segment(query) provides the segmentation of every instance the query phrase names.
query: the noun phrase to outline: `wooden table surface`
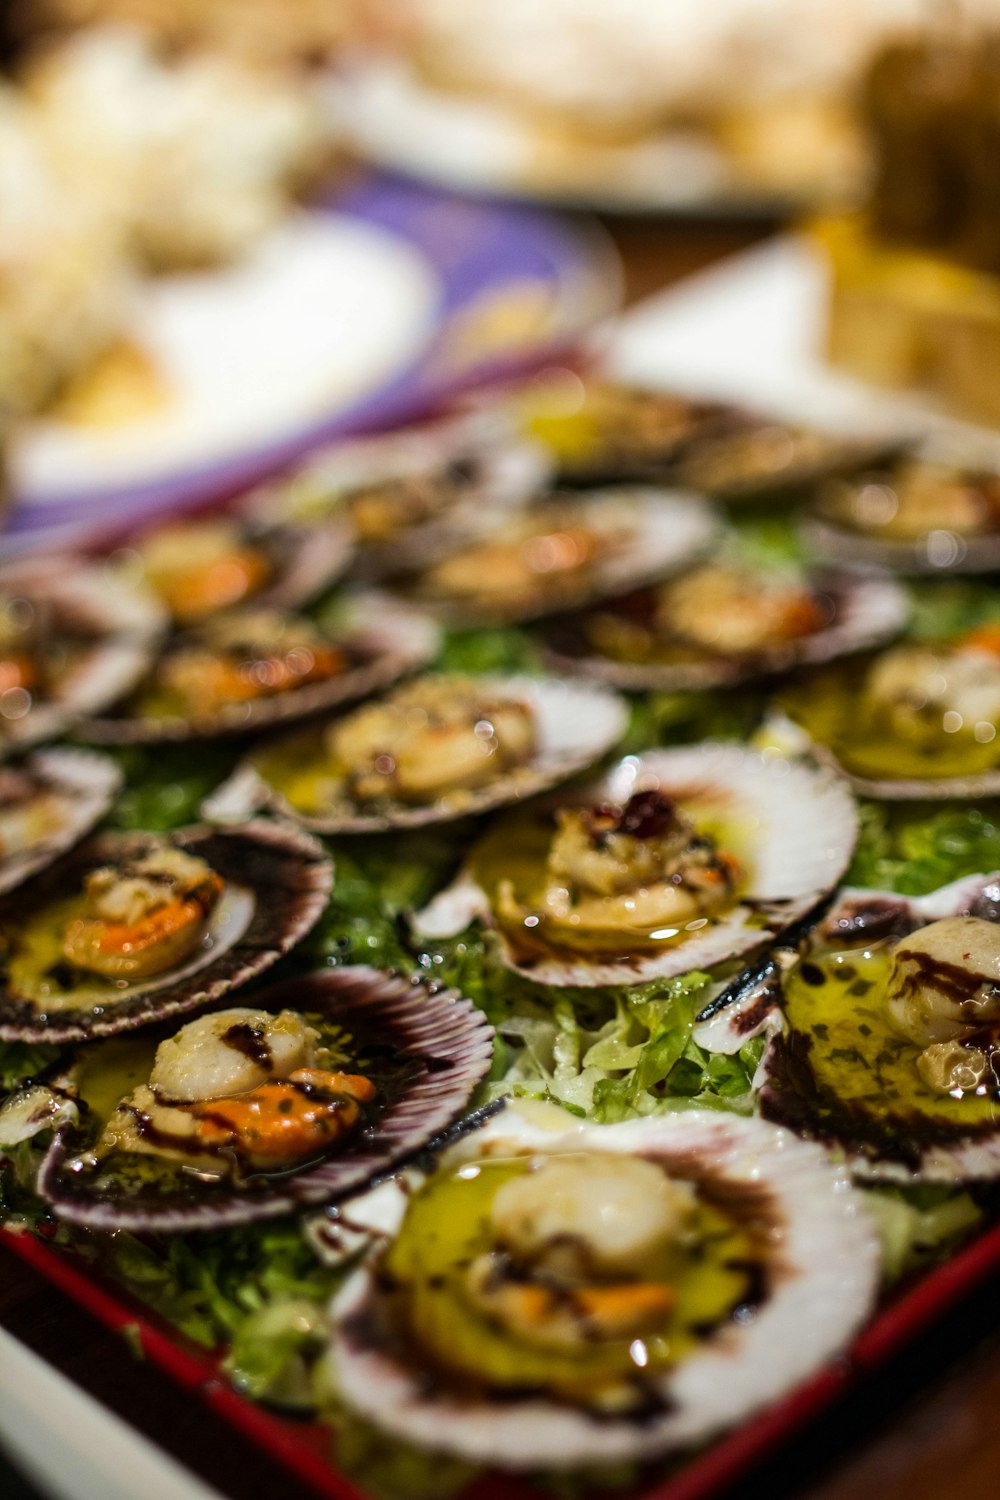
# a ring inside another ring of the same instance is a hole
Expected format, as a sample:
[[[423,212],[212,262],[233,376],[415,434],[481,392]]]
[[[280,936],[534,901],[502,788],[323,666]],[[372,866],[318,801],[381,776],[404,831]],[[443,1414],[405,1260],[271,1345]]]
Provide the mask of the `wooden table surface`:
[[[963,1302],[877,1374],[866,1378],[844,1399],[731,1492],[731,1500],[885,1500],[943,1500],[1000,1495],[1000,1280],[999,1276]],[[104,1329],[0,1246],[0,1324],[233,1500],[289,1500],[289,1477],[150,1365],[136,1363],[120,1336]],[[680,223],[635,219],[607,224],[623,259],[627,301],[632,302],[762,238],[767,229],[759,224]],[[14,1480],[0,1470],[0,1495],[14,1497]]]

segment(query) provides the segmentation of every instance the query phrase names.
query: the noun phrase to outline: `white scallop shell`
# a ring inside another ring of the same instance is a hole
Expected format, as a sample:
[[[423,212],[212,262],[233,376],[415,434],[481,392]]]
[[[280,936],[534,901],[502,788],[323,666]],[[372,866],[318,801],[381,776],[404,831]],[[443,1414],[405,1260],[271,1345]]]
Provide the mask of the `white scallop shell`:
[[[782,711],[771,708],[766,717],[759,736],[768,742],[774,741],[781,744],[786,753],[809,756],[841,777],[862,796],[893,801],[965,801],[1000,795],[1000,766],[974,775],[945,778],[889,779],[870,778],[858,775],[846,768],[829,747],[811,738],[808,731]]]
[[[328,815],[307,816],[296,811],[247,761],[203,804],[202,815],[214,822],[240,821],[256,808],[268,807],[315,832],[326,834],[378,832],[391,828],[412,828],[454,820],[524,799],[551,787],[593,764],[621,738],[627,721],[627,708],[618,696],[600,687],[554,679],[519,677],[485,677],[479,680],[486,693],[517,699],[529,705],[535,718],[538,743],[536,754],[528,764],[498,778],[494,783],[420,807],[398,803],[368,810],[362,806],[333,808]]]
[[[56,748],[37,752],[20,768],[34,780],[38,797],[51,798],[57,811],[58,826],[33,845],[0,858],[0,894],[12,889],[46,866],[85,835],[107,811],[121,785],[122,774],[118,766],[106,757],[87,751],[68,748]]]
[[[167,622],[162,606],[150,590],[131,581],[123,569],[89,564],[78,556],[69,555],[30,557],[0,568],[0,598],[15,596],[42,598],[55,617],[60,634],[79,635],[85,643],[51,699],[31,708],[23,717],[0,719],[0,747],[24,747],[57,735],[89,715],[99,713],[129,692],[147,669]]]
[[[546,659],[554,670],[591,677],[628,692],[696,690],[745,682],[782,673],[802,665],[815,665],[884,644],[902,629],[910,609],[906,596],[896,584],[885,578],[867,579],[839,574],[832,578],[816,580],[816,588],[828,591],[837,601],[837,613],[829,626],[814,633],[741,656],[704,655],[702,660],[673,663],[624,663],[598,653],[580,656],[558,648],[546,650]]]
[[[669,977],[714,966],[759,947],[808,911],[837,883],[851,857],[857,832],[857,814],[852,797],[842,780],[829,772],[726,744],[705,744],[626,757],[582,794],[587,801],[623,804],[636,792],[656,788],[676,802],[698,822],[699,809],[716,813],[721,806],[747,839],[747,851],[736,851],[748,876],[739,901],[719,918],[693,930],[689,936],[658,953],[643,953],[626,960],[603,961],[556,955],[525,964],[512,955],[501,933],[501,952],[505,965],[540,983],[554,985],[613,986]],[[475,916],[491,919],[485,895],[466,872],[413,919],[418,937],[448,937],[462,931]]]
[[[378,1303],[377,1259],[357,1269],[332,1302],[333,1337],[327,1359],[336,1389],[351,1408],[397,1438],[474,1461],[512,1469],[571,1467],[651,1457],[705,1441],[786,1392],[840,1352],[866,1317],[876,1293],[880,1258],[877,1237],[844,1168],[830,1163],[820,1149],[764,1122],[711,1111],[689,1111],[604,1126],[579,1123],[560,1130],[524,1118],[512,1107],[447,1153],[444,1162],[452,1165],[482,1157],[596,1151],[639,1156],[662,1163],[682,1178],[705,1180],[761,1194],[762,1212],[773,1223],[768,1294],[753,1320],[726,1328],[655,1381],[664,1408],[651,1417],[593,1416],[584,1409],[540,1396],[507,1396],[495,1402],[471,1392],[428,1391],[425,1370],[367,1342],[365,1325]]]
[[[535,593],[507,600],[496,598],[449,600],[434,598],[421,590],[419,577],[415,580],[413,593],[444,622],[458,627],[509,624],[562,612],[651,583],[681,570],[706,553],[717,539],[720,523],[716,512],[704,499],[684,492],[642,486],[623,486],[590,491],[582,496],[562,494],[545,503],[557,507],[561,525],[568,509],[578,512],[578,524],[586,526],[589,520],[602,527],[620,529],[623,545],[598,557],[577,581],[547,590],[542,576]],[[542,505],[531,514],[542,515]],[[476,538],[472,545],[479,545],[484,538]]]

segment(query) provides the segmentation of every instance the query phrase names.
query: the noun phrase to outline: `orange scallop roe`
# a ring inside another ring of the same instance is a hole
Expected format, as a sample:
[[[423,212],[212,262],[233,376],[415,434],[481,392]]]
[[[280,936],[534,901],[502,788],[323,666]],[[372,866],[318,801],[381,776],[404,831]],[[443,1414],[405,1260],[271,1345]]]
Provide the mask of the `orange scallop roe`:
[[[312,643],[308,646],[293,646],[281,655],[250,657],[216,656],[207,651],[185,652],[166,662],[161,670],[163,683],[187,700],[190,710],[195,713],[209,713],[221,706],[246,703],[285,692],[335,676],[346,668],[347,656],[339,647]]]
[[[361,1112],[360,1106],[375,1097],[375,1086],[363,1076],[315,1069],[300,1069],[286,1080],[270,1081],[244,1093],[229,1098],[190,1105],[189,1110],[198,1120],[198,1135],[202,1144],[214,1150],[230,1148],[253,1162],[271,1166],[319,1154],[357,1125]]]
[[[188,622],[205,617],[220,609],[230,607],[247,599],[267,582],[270,572],[269,563],[262,553],[249,547],[234,551],[223,558],[215,559],[199,567],[195,566],[180,576],[161,580],[158,585],[160,594],[176,619]]]
[[[34,662],[28,656],[13,656],[0,659],[0,693],[17,688],[29,690],[36,684],[38,675]]]
[[[1000,622],[994,622],[974,629],[961,638],[959,643],[960,649],[982,651],[1000,657]]]
[[[207,917],[222,894],[224,882],[215,872],[210,872],[196,889],[154,910],[134,923],[106,921],[96,917],[79,917],[68,923],[62,950],[71,964],[112,977],[143,977],[161,972],[188,955],[199,940]]]

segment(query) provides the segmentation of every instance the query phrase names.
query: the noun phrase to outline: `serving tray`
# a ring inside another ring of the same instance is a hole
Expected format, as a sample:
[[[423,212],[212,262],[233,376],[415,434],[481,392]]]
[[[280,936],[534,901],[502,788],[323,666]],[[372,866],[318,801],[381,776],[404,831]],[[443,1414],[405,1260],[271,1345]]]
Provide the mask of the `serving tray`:
[[[706,1500],[748,1476],[757,1465],[845,1394],[866,1375],[878,1370],[965,1296],[1000,1269],[1000,1225],[992,1225],[941,1265],[920,1275],[892,1296],[843,1355],[780,1400],[679,1467],[671,1476],[651,1486],[628,1492],[628,1500]],[[221,1354],[208,1352],[179,1337],[138,1301],[78,1258],[31,1235],[0,1228],[0,1244],[108,1328],[127,1333],[129,1343],[187,1393],[193,1403],[212,1412],[289,1473],[309,1493],[330,1500],[375,1500],[370,1491],[337,1470],[329,1432],[322,1425],[291,1418],[252,1402],[233,1389],[221,1369]],[[454,1500],[543,1500],[542,1492],[521,1476],[490,1473],[477,1479]],[[131,1357],[123,1344],[121,1360]]]

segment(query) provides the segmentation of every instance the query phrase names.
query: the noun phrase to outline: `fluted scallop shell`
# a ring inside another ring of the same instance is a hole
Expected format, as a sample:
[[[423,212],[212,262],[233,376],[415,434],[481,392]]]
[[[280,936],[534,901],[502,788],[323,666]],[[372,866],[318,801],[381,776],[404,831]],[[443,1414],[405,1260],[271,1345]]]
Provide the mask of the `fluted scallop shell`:
[[[764,731],[768,738],[776,738],[792,753],[810,756],[842,777],[862,796],[893,801],[968,801],[1000,795],[1000,767],[969,775],[938,778],[869,778],[849,770],[829,747],[812,738],[804,728],[779,710],[771,710],[766,717]]]
[[[80,732],[90,742],[104,745],[173,742],[250,734],[292,722],[361,699],[390,685],[398,678],[427,664],[440,648],[440,630],[427,615],[387,595],[365,591],[345,600],[336,624],[327,628],[330,641],[347,649],[355,662],[338,675],[288,691],[260,697],[248,703],[228,705],[213,713],[188,716],[131,716],[126,703],[118,713],[85,721]]]
[[[651,398],[663,404],[657,418],[657,445],[638,448],[629,442],[628,432],[603,436],[607,429],[607,414],[603,413],[604,429],[598,432],[592,444],[577,453],[557,454],[557,484],[583,489],[630,483],[673,482],[684,455],[702,439],[739,430],[746,419],[742,408],[715,399],[673,392],[666,392],[616,383],[616,392],[631,401],[634,396],[641,401]],[[586,397],[583,410],[586,421]]]
[[[0,895],[12,889],[43,869],[82,838],[109,809],[122,783],[122,773],[113,761],[92,752],[67,748],[56,748],[36,752],[18,768],[17,774],[27,776],[32,784],[31,799],[43,800],[52,807],[52,824],[35,843],[13,852],[3,853],[3,820],[0,812]],[[0,767],[0,781],[6,772]]]
[[[540,572],[534,587],[505,596],[446,598],[432,592],[419,574],[413,581],[411,593],[445,623],[456,627],[511,624],[565,612],[672,575],[704,555],[717,539],[719,523],[715,511],[700,497],[672,490],[624,486],[581,495],[557,495],[532,508],[526,515],[558,530],[570,524],[586,529],[590,525],[599,539],[606,538],[608,545],[577,578],[558,579]],[[491,540],[486,536],[473,539],[473,548]]]
[[[335,1386],[349,1407],[396,1438],[471,1461],[512,1469],[568,1468],[649,1458],[701,1443],[790,1390],[843,1349],[870,1311],[880,1276],[878,1238],[843,1168],[828,1161],[821,1149],[759,1120],[699,1110],[604,1125],[568,1121],[563,1129],[527,1120],[512,1107],[446,1154],[442,1165],[474,1164],[480,1158],[595,1152],[642,1157],[722,1198],[737,1212],[752,1210],[772,1226],[762,1302],[752,1320],[726,1326],[673,1368],[650,1379],[650,1404],[640,1417],[598,1412],[538,1392],[506,1393],[491,1399],[489,1391],[429,1378],[418,1348],[400,1343],[380,1320],[379,1258],[375,1256],[353,1273],[331,1304],[332,1338],[327,1360]],[[401,1193],[396,1218],[401,1223],[406,1203]]]
[[[11,991],[8,975],[0,988],[0,1040],[65,1043],[113,1035],[168,1017],[198,1011],[266,970],[310,931],[324,910],[333,884],[333,865],[320,844],[299,829],[261,820],[222,830],[200,825],[169,836],[180,847],[206,860],[227,884],[210,921],[207,942],[200,953],[172,972],[109,994],[109,1001],[100,1007],[54,1007],[50,1015]],[[138,833],[106,833],[95,836],[15,892],[0,898],[0,924],[25,922],[34,912],[79,890],[88,872],[119,859],[137,857],[148,844],[149,835]]]
[[[31,706],[25,714],[0,716],[0,748],[22,748],[59,735],[84,718],[101,712],[129,692],[149,666],[167,622],[160,603],[151,592],[129,580],[125,570],[88,564],[78,556],[70,555],[29,557],[0,568],[0,601],[15,598],[41,601],[53,617],[54,634],[79,644],[73,659],[59,679],[51,697]]]
[[[529,705],[534,713],[539,743],[531,762],[505,773],[486,786],[454,793],[423,806],[400,803],[354,804],[346,800],[325,813],[303,814],[290,804],[279,789],[266,782],[250,757],[202,806],[204,817],[221,823],[245,817],[255,809],[267,807],[313,831],[324,834],[380,832],[392,828],[412,828],[451,821],[525,799],[547,789],[595,763],[622,738],[628,713],[622,700],[604,688],[554,679],[485,677],[478,680],[487,694],[512,697]]]
[[[755,1081],[761,1114],[844,1153],[854,1175],[867,1180],[907,1183],[918,1181],[951,1185],[970,1180],[993,1180],[1000,1176],[1000,1136],[995,1123],[970,1129],[939,1124],[921,1126],[912,1114],[904,1113],[888,1124],[875,1114],[868,1118],[847,1104],[838,1109],[835,1101],[817,1089],[807,1056],[783,1018],[783,979],[794,962],[791,958],[770,990],[763,1026],[771,1033]],[[928,923],[949,916],[970,915],[1000,924],[1000,872],[964,877],[921,898],[908,898],[895,893],[850,889],[843,892],[816,930],[826,946],[846,948],[899,940]],[[737,998],[728,1017],[718,1017],[714,1025],[727,1024],[731,1033],[737,1035],[761,993],[750,986]],[[716,1029],[720,1050],[732,1050]],[[703,1033],[699,1038],[706,1046],[712,1038]]]
[[[553,985],[594,986],[627,985],[713,967],[762,946],[808,912],[836,884],[850,860],[857,833],[857,812],[844,781],[827,771],[752,752],[731,744],[705,744],[625,757],[607,775],[578,794],[562,798],[562,805],[611,803],[622,806],[635,793],[656,788],[695,820],[724,814],[746,843],[739,856],[746,872],[737,901],[717,917],[698,920],[681,940],[665,943],[663,951],[610,959],[554,952],[543,956],[517,957],[504,933],[499,933],[503,963],[537,982]],[[418,937],[435,938],[456,935],[477,918],[489,923],[492,919],[487,896],[467,869],[413,919]],[[561,803],[556,795],[549,800],[553,809]]]
[[[1000,570],[1000,532],[967,536],[945,527],[934,529],[914,541],[882,539],[839,526],[813,513],[802,522],[802,539],[809,553],[820,559],[863,571],[882,572],[913,576],[931,576],[990,573]]]
[[[354,570],[358,577],[373,579],[415,571],[448,552],[545,488],[552,468],[542,447],[514,437],[513,424],[496,409],[455,416],[412,428],[356,440],[316,456],[287,480],[277,482],[251,497],[248,511],[259,518],[282,518],[303,526],[325,527],[342,515],[346,498],[358,487],[433,474],[454,461],[465,461],[474,466],[464,493],[437,515],[406,527],[383,541],[359,541]]]
[[[818,575],[813,586],[833,603],[832,621],[819,631],[751,653],[728,656],[703,652],[700,659],[670,663],[628,663],[600,654],[584,639],[573,618],[552,623],[547,636],[546,660],[553,670],[582,675],[630,692],[698,690],[731,685],[773,676],[803,665],[816,665],[884,644],[901,630],[908,615],[908,602],[902,590],[888,579],[865,579],[848,574]]]
[[[360,1055],[366,1046],[391,1049],[413,1072],[396,1099],[388,1101],[370,1125],[345,1141],[330,1158],[271,1178],[249,1178],[245,1186],[196,1184],[180,1198],[135,1193],[112,1200],[88,1190],[86,1173],[66,1170],[75,1144],[72,1130],[59,1132],[39,1172],[37,1191],[60,1218],[100,1231],[175,1232],[212,1229],[282,1215],[307,1205],[329,1202],[364,1187],[369,1181],[422,1149],[460,1114],[492,1064],[493,1031],[483,1015],[457,993],[364,965],[317,972],[254,994],[253,1006],[271,1011],[290,1009],[327,1015],[352,1036]]]
[[[896,432],[838,433],[803,426],[780,418],[743,412],[728,428],[698,436],[680,453],[673,478],[676,483],[728,504],[774,498],[806,490],[829,477],[853,472],[899,452],[906,440]],[[740,476],[738,458],[740,444],[766,439],[765,451],[751,456]]]
[[[259,548],[271,563],[272,575],[265,585],[239,604],[261,609],[290,610],[304,606],[336,582],[351,564],[354,549],[351,529],[344,520],[332,518],[319,528],[276,522],[268,524],[249,515],[243,518],[238,508],[230,518],[240,527],[243,540]],[[130,534],[123,546],[141,549],[163,526],[159,525],[139,535]],[[197,534],[201,518],[193,517],[173,524]],[[213,526],[219,517],[214,511],[208,519]]]

